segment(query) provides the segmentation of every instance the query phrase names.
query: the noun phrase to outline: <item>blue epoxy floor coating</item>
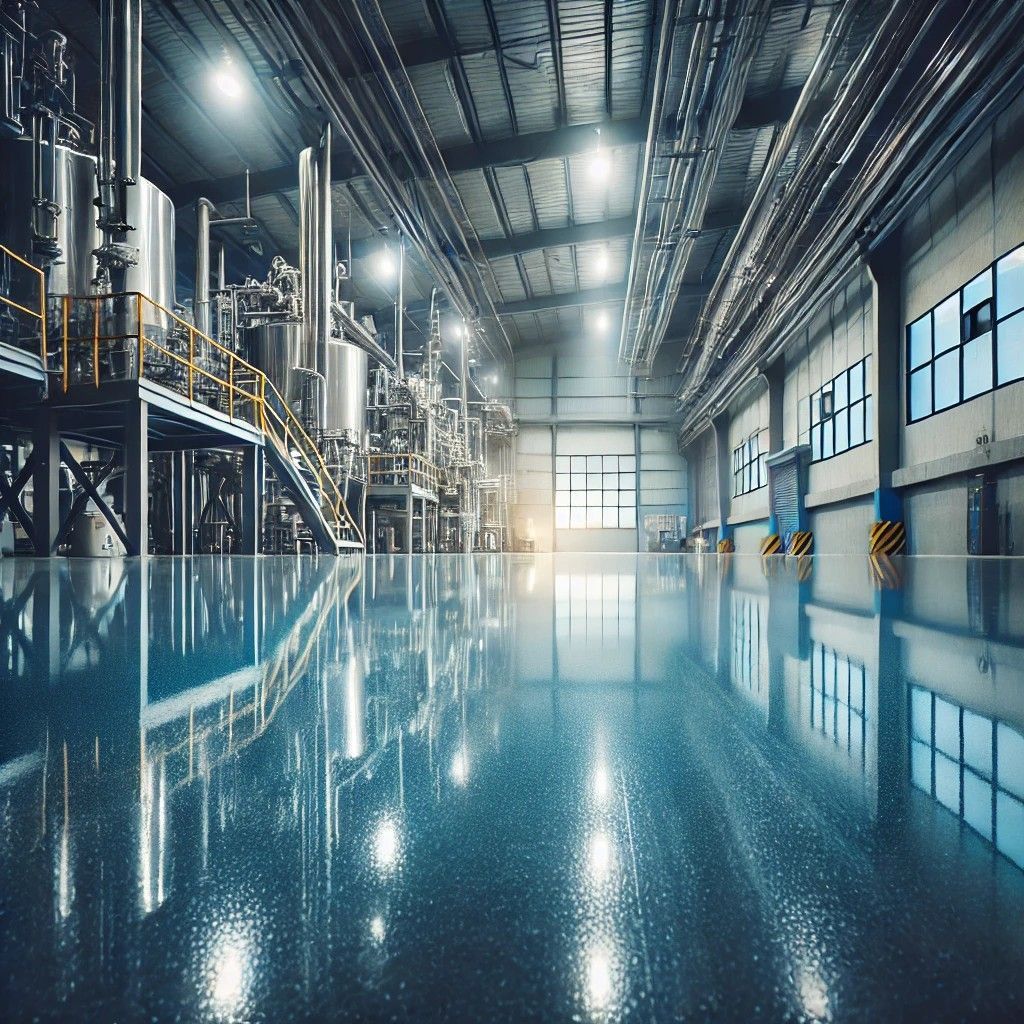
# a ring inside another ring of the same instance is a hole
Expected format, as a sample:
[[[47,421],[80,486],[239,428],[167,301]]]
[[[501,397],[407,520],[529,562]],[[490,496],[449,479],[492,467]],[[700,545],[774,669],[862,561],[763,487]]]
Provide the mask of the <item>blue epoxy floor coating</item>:
[[[350,559],[152,559],[147,562],[0,560],[0,1019],[13,1020],[165,1021],[998,1021],[1024,1018],[1024,564],[998,560],[822,558],[803,562],[735,556],[512,555]]]

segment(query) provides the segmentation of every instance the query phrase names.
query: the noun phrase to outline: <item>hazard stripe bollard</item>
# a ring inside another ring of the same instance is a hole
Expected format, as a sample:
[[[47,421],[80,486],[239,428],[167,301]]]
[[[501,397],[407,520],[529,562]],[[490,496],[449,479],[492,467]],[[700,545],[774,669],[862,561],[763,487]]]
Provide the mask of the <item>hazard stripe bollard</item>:
[[[798,531],[791,534],[786,554],[793,556],[802,556],[811,555],[813,548],[813,533],[809,531]]]
[[[904,524],[898,521],[883,521],[874,522],[869,531],[869,553],[890,555],[904,553],[906,546],[906,532]]]
[[[731,553],[735,551],[734,541],[730,538],[724,538],[726,539],[719,540],[717,544],[717,549],[718,553]]]
[[[760,552],[762,556],[767,556],[782,553],[782,540],[778,533],[773,533],[763,539],[760,546]]]

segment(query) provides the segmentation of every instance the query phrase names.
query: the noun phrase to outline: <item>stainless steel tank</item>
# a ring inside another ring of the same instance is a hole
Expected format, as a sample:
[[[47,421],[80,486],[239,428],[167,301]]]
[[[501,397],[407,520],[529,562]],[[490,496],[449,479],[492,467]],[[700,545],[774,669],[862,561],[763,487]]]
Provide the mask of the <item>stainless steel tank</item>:
[[[135,186],[129,188],[127,201],[128,221],[136,229],[128,234],[128,243],[138,249],[138,264],[127,271],[125,289],[130,292],[139,292],[172,311],[175,303],[175,212],[173,203],[168,196],[147,179],[141,177]]]
[[[365,447],[367,424],[368,355],[364,350],[350,343],[330,339],[326,346],[327,365],[326,372],[326,404],[324,428],[327,432],[348,432],[359,441],[360,447]]]
[[[93,203],[96,192],[95,158],[61,146],[57,148],[55,186],[56,200],[59,210],[57,221],[57,243],[62,252],[59,262],[53,264],[49,271],[49,289],[52,294],[88,295],[96,272],[96,263],[92,253],[102,242],[102,236],[96,225],[96,209]],[[39,261],[32,251],[31,215],[33,198],[32,185],[32,142],[30,137],[0,142],[0,166],[4,167],[3,186],[0,190],[0,242],[37,266]]]
[[[302,322],[293,321],[267,324],[247,329],[249,360],[264,372],[288,403],[294,406],[301,398],[301,376],[296,370],[309,364],[304,361],[305,328]]]
[[[55,183],[56,201],[60,210],[57,220],[58,245],[62,253],[59,261],[50,267],[48,285],[51,295],[90,295],[98,267],[93,252],[103,244],[103,237],[96,225],[96,158],[58,145]],[[126,289],[144,294],[171,310],[175,302],[175,212],[171,198],[143,177],[128,192],[129,221],[136,230],[129,234],[129,243],[139,249],[138,265],[128,270]],[[31,221],[32,200],[32,141],[28,137],[0,142],[0,167],[4,167],[0,201],[0,242],[37,266],[39,262],[32,252]]]

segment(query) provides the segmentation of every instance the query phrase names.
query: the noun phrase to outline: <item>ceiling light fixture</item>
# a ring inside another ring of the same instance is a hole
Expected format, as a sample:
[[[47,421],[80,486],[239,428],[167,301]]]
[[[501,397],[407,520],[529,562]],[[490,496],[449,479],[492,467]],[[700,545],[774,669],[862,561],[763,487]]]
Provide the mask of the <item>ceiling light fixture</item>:
[[[375,265],[377,276],[383,280],[390,281],[395,277],[396,271],[396,262],[389,250],[385,248],[378,254]]]
[[[598,275],[602,278],[606,277],[609,267],[609,256],[607,248],[602,248],[596,259],[595,265]]]
[[[607,151],[599,146],[591,154],[588,166],[588,170],[591,180],[600,183],[607,181],[611,172],[611,161]]]
[[[235,71],[232,62],[226,60],[221,66],[213,71],[211,76],[213,84],[222,95],[229,99],[234,100],[240,99],[244,91],[244,85],[242,80]]]
[[[605,311],[598,314],[596,321],[596,327],[599,332],[604,333],[608,330],[610,322],[608,314]]]

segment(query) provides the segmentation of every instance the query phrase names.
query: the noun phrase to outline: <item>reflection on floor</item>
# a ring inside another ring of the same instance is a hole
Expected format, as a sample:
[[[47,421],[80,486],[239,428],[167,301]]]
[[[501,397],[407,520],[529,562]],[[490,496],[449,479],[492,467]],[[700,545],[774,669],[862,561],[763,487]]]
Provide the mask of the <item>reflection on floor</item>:
[[[5,1019],[299,1019],[676,1020],[1004,1019],[1020,1015],[1024,980],[1024,567],[1010,560],[765,560],[735,556],[532,556],[0,561],[0,669],[7,711],[0,722],[0,938]]]

